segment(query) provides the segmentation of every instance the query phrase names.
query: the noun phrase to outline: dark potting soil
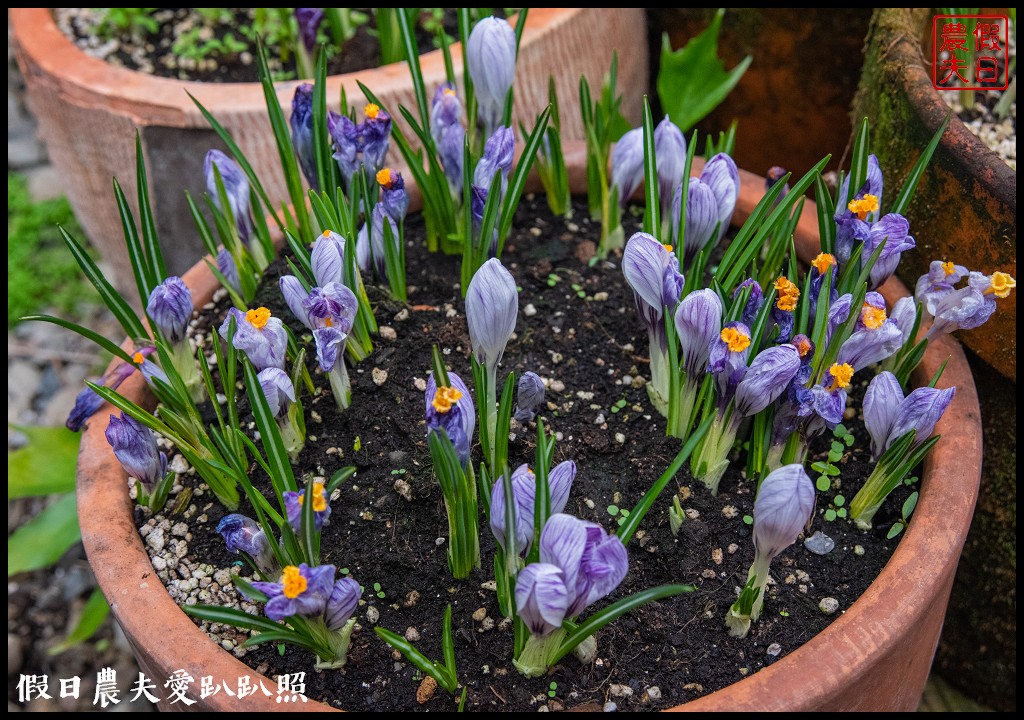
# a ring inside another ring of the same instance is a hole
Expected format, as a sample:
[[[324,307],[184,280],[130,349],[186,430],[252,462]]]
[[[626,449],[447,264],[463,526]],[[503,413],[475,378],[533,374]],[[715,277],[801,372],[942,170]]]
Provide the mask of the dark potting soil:
[[[340,671],[316,672],[311,653],[290,647],[281,655],[273,644],[249,650],[242,660],[267,675],[304,672],[307,696],[347,710],[453,710],[456,702],[440,687],[424,705],[416,702],[422,676],[375,635],[366,613],[372,606],[382,627],[418,638],[414,644],[430,658],[441,658],[441,620],[447,604],[452,604],[458,678],[468,688],[467,707],[472,710],[599,709],[610,700],[622,710],[657,710],[680,704],[731,684],[789,654],[840,615],[864,592],[890,557],[899,539],[885,539],[912,487],[902,486],[883,505],[870,532],[858,531],[846,520],[824,520],[839,494],[851,499],[870,470],[867,433],[857,416],[845,422],[857,440],[838,464],[842,472],[829,492],[820,492],[808,535],[819,529],[835,540],[835,548],[824,557],[810,553],[800,540],[774,560],[763,614],[746,639],[730,638],[723,621],[753,558],[751,531],[743,519],[752,512],[753,490],[735,458],[715,498],[683,468],[663,493],[628,546],[631,567],[622,585],[592,610],[641,590],[666,583],[693,583],[695,591],[641,607],[597,634],[597,659],[586,666],[570,655],[541,679],[524,679],[512,666],[512,627],[500,616],[494,592],[482,586],[492,579],[494,539],[481,521],[482,568],[463,581],[452,580],[446,565],[446,516],[424,437],[424,393],[415,386],[428,375],[432,342],[443,348],[451,370],[470,380],[470,347],[458,284],[458,259],[424,251],[422,219],[407,220],[409,306],[396,303],[375,287],[368,288],[380,326],[392,328],[397,339],[380,339],[373,354],[352,370],[353,405],[339,414],[323,374],[315,371],[316,396],[303,398],[309,437],[295,474],[329,475],[350,464],[359,470],[342,488],[322,538],[323,562],[347,569],[365,588],[347,665]],[[552,381],[543,418],[550,432],[559,433],[554,462],[573,459],[579,468],[566,511],[614,530],[608,507],[632,508],[673,459],[681,443],[664,435],[665,421],[651,406],[640,378],[648,374],[647,339],[616,258],[590,266],[582,259],[592,255],[599,229],[579,202],[572,222],[552,217],[542,199],[525,198],[502,260],[522,287],[516,332],[502,360],[504,371],[533,371]],[[191,524],[190,556],[196,561],[227,569],[239,559],[227,553],[215,527],[225,510],[214,502],[205,524]],[[306,331],[289,313],[277,288],[284,261],[271,265],[254,306],[265,305],[301,338]],[[514,426],[509,451],[511,464],[533,463],[535,429]],[[672,493],[679,493],[687,517],[677,538],[670,533],[667,515]],[[229,305],[224,301],[200,319],[200,331],[220,323]],[[832,437],[820,437],[810,460],[823,459]],[[866,380],[861,379],[849,405],[858,412]],[[269,492],[266,476],[254,465],[253,481]],[[626,236],[638,228],[638,220],[627,212]],[[396,491],[396,480],[409,483],[408,499]],[[818,605],[832,598],[837,609],[828,615]],[[243,394],[239,411],[249,415]]]
[[[155,17],[158,23],[156,32],[133,34],[127,31],[107,42],[94,43],[94,21],[86,23],[73,16],[64,30],[77,45],[87,52],[103,48],[105,60],[117,65],[158,76],[184,80],[219,83],[242,82],[256,82],[255,40],[248,40],[238,28],[252,26],[254,9],[248,8],[223,9],[227,19],[205,26],[203,20],[189,8],[164,8]],[[341,52],[333,55],[328,61],[328,75],[351,73],[378,67],[383,63],[377,33],[375,15],[370,8],[352,8],[363,13],[369,18],[365,23],[356,25],[354,35],[344,43]],[[176,38],[195,27],[204,27],[204,35],[194,43],[197,48],[209,42],[222,43],[228,34],[249,46],[247,51],[212,54],[203,60],[194,61],[176,56],[173,49]],[[294,57],[284,61],[276,48],[268,48],[268,58],[272,72],[287,79],[297,78]],[[419,54],[434,50],[435,36],[418,23],[415,28]],[[457,36],[457,17],[454,10],[447,10],[441,23],[449,37]]]

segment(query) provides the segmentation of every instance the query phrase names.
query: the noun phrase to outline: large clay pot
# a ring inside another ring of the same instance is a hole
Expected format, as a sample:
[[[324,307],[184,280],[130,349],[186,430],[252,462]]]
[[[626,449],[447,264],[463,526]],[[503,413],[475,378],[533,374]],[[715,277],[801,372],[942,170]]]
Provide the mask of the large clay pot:
[[[958,559],[974,510],[981,464],[981,436],[976,391],[961,347],[947,336],[930,347],[914,380],[925,383],[948,357],[940,386],[957,385],[955,400],[935,430],[944,437],[925,462],[920,501],[905,535],[886,567],[864,595],[818,636],[772,665],[739,682],[678,708],[688,710],[786,710],[790,711],[865,710],[910,711],[916,709],[930,669]],[[165,678],[181,667],[194,676],[211,675],[218,682],[256,673],[213,642],[179,609],[157,577],[134,524],[131,502],[125,492],[126,476],[103,438],[104,422],[94,420],[83,434],[78,467],[78,502],[83,541],[96,576],[146,675]],[[258,693],[243,700],[214,695],[191,708],[209,710],[278,710],[287,708]],[[797,251],[805,261],[818,253],[816,210],[809,202],[796,232]],[[184,275],[198,307],[208,302],[218,283],[202,263]],[[745,221],[763,192],[760,177],[741,171],[742,189],[734,221]],[[585,188],[582,148],[577,145],[569,153],[571,185],[578,192]],[[139,402],[148,394],[137,374],[121,387],[121,393]],[[907,291],[896,279],[881,288],[890,303]],[[304,710],[327,710],[327,706],[311,702],[300,706]],[[106,417],[103,409],[95,417]]]
[[[846,114],[856,90],[862,58],[862,46],[871,13],[870,8],[835,8],[811,10],[803,8],[730,8],[723,19],[718,52],[729,70],[750,54],[754,59],[742,79],[720,106],[696,126],[702,135],[726,130],[734,119],[738,120],[734,157],[739,165],[763,177],[771,166],[782,166],[800,177],[828,153],[835,154],[830,169],[839,167],[839,156],[851,133]],[[712,8],[651,8],[649,43],[656,73],[663,32],[667,32],[673,49],[679,49],[708,26],[716,10]]]
[[[954,115],[905,214],[913,219],[911,230],[917,242],[917,251],[906,255],[898,272],[911,285],[933,259],[949,260],[986,273],[1001,270],[1016,276],[1016,173]],[[922,150],[950,112],[948,106],[931,83],[930,59],[925,60],[921,40],[931,32],[931,16],[928,10],[886,9],[875,11],[866,45],[864,69],[852,116],[871,118],[873,146],[891,188],[900,186]],[[999,310],[984,327],[962,334],[961,340],[996,370],[1015,381],[1016,371],[1016,294],[999,301]]]
[[[127,139],[138,127],[144,148],[154,214],[170,272],[181,274],[200,259],[204,250],[185,201],[184,188],[198,198],[206,189],[201,167],[207,149],[223,146],[186,93],[191,93],[231,132],[277,205],[287,197],[278,154],[266,113],[263,90],[258,83],[201,83],[162,78],[117,67],[85,54],[58,29],[48,8],[13,8],[8,13],[18,60],[26,82],[29,102],[38,120],[39,130],[83,228],[114,270],[112,281],[129,294],[134,287],[129,260],[123,251],[121,223],[111,192],[111,178],[116,175],[133,205],[135,196],[134,149]],[[637,122],[648,79],[645,16],[641,8],[539,8],[530,10],[521,45],[515,82],[516,114],[513,122],[531,127],[536,114],[548,103],[548,76],[555,73],[564,138],[583,138],[577,94],[580,74],[586,75],[592,86],[600,86],[613,50],[619,52],[619,86],[625,95],[623,109]],[[415,96],[405,62],[328,78],[328,99],[335,100],[342,86],[355,103],[362,97],[356,79],[372,89],[389,108],[415,107]],[[443,54],[436,50],[420,56],[426,87],[432,88],[445,79]],[[287,114],[297,81],[277,84],[279,99]],[[451,50],[457,58],[461,51],[457,44]]]

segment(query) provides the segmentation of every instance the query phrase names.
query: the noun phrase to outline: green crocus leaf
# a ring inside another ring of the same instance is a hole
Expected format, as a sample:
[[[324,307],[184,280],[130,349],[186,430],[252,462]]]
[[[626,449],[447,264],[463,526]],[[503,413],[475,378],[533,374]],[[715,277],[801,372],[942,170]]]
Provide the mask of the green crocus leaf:
[[[42,568],[57,562],[69,548],[81,539],[76,509],[75,494],[70,492],[13,533],[8,540],[8,577],[20,572]]]
[[[8,499],[72,492],[75,485],[75,472],[80,436],[62,427],[30,427],[9,425],[26,436],[29,440],[27,447],[8,453]]]

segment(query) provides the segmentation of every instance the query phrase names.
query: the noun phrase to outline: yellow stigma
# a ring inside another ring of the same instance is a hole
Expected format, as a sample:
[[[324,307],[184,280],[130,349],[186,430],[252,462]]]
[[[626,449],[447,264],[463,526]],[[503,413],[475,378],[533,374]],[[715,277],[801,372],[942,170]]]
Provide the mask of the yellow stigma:
[[[325,322],[325,327],[331,327],[333,326],[333,322],[331,318],[327,317],[324,322]]]
[[[886,312],[884,308],[876,308],[868,303],[864,303],[861,313],[861,318],[865,326],[870,329],[874,330],[883,326],[887,318]]]
[[[832,379],[829,387],[829,391],[833,392],[838,389],[844,389],[848,387],[854,373],[853,366],[845,364],[833,364],[829,369],[829,374]]]
[[[1015,288],[1016,282],[1014,278],[1008,274],[1003,272],[995,272],[991,277],[991,282],[990,287],[983,292],[989,294],[994,294],[999,298],[1005,298],[1009,296],[1011,290]]]
[[[867,194],[862,198],[851,201],[848,205],[848,209],[856,214],[860,220],[865,220],[868,214],[879,210],[879,200],[876,195]]]
[[[262,329],[267,323],[272,316],[270,311],[265,307],[260,307],[256,309],[247,311],[245,318],[251,325],[257,329]]]
[[[372,119],[376,119],[380,111],[380,107],[373,103],[368,103],[364,108],[364,113],[366,117]]]
[[[811,342],[806,336],[802,336],[795,344],[795,346],[798,350],[799,356],[802,358],[806,356],[809,352],[811,348]]]
[[[285,597],[292,599],[296,598],[307,589],[307,582],[306,578],[302,576],[298,567],[294,566],[286,566],[283,570],[281,581],[282,585],[282,591]]]
[[[777,308],[782,311],[791,312],[795,310],[800,294],[799,288],[785,277],[781,276],[775,281],[774,286],[779,294],[777,304]]]
[[[145,356],[140,352],[136,352],[132,357],[134,364],[140,365],[144,362]]]
[[[456,91],[452,88],[446,88],[443,90],[443,94],[449,96],[456,96]]]
[[[322,512],[326,510],[327,506],[327,501],[325,493],[325,487],[323,483],[315,482],[313,488],[313,508],[315,512]],[[304,494],[300,494],[298,498],[299,505],[302,506],[304,499]]]
[[[827,253],[820,253],[811,263],[813,267],[818,270],[819,274],[824,275],[830,267],[837,264],[834,256]]]
[[[750,337],[738,329],[728,327],[723,329],[720,335],[721,340],[726,343],[729,351],[734,352],[741,352],[749,347],[750,343]]]
[[[376,180],[380,186],[386,189],[391,189],[392,183],[391,168],[382,168],[376,175]]]
[[[437,412],[446,413],[451,410],[452,405],[462,397],[462,393],[454,387],[439,387],[436,392],[433,400],[432,405]]]
[[[670,244],[663,244],[663,246],[669,253],[673,252],[673,246]]]
[[[951,261],[947,261],[942,263],[942,268],[946,276],[949,276],[955,273],[955,264]]]

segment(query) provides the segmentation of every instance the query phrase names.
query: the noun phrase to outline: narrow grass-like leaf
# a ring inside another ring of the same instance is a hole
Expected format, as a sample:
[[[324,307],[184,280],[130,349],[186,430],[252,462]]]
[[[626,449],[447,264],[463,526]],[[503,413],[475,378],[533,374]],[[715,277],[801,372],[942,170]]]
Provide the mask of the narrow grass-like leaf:
[[[527,177],[535,159],[537,151],[546,133],[551,110],[550,104],[538,117],[533,130],[528,138],[515,170],[510,179],[501,214],[501,218],[499,226],[498,249],[497,256],[500,257],[517,208],[526,183]]]
[[[661,233],[660,212],[658,193],[657,161],[655,148],[654,125],[649,100],[645,94],[643,101],[643,134],[644,158],[645,209],[643,227],[644,231],[657,238]]]
[[[918,183],[923,175],[952,117],[952,111],[949,111],[946,117],[939,127],[904,181],[896,200],[891,208],[890,212],[902,214],[912,199]]]

